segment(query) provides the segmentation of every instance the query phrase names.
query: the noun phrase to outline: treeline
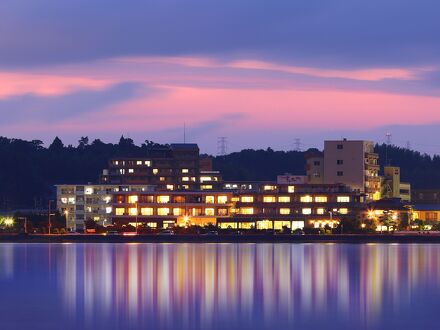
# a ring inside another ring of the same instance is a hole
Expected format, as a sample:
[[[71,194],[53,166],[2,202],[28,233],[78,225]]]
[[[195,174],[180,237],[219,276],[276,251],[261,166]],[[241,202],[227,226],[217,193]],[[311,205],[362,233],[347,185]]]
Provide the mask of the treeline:
[[[8,210],[28,208],[45,208],[47,200],[55,197],[54,185],[62,183],[79,183],[96,182],[103,169],[107,167],[108,160],[115,157],[134,157],[147,155],[150,150],[160,145],[148,140],[139,146],[134,144],[133,140],[122,137],[117,144],[105,143],[98,139],[91,141],[86,137],[82,137],[76,146],[65,145],[57,136],[48,148],[43,147],[43,143],[38,140],[28,141],[0,137],[0,210]],[[304,152],[292,151],[275,151],[270,148],[266,150],[253,150],[249,149],[223,156],[214,157],[214,169],[221,171],[225,180],[275,180],[277,175],[286,173],[305,174]],[[392,165],[401,166],[402,180],[411,182],[415,188],[423,188],[440,187],[440,156],[432,157],[418,152],[393,146],[377,145],[376,150],[380,155],[381,165],[385,165],[385,159]]]

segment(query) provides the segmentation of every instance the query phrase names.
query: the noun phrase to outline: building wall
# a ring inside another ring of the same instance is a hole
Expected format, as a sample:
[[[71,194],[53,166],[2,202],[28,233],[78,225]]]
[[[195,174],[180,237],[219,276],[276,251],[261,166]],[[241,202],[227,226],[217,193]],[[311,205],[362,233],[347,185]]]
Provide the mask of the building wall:
[[[354,189],[366,194],[368,200],[380,199],[380,179],[378,175],[379,167],[377,163],[378,155],[374,153],[374,146],[373,142],[367,141],[350,141],[345,139],[336,141],[324,141],[324,183],[331,184],[338,183],[342,183],[351,187]]]
[[[307,182],[311,184],[320,184],[324,183],[324,155],[319,152],[313,152],[311,153],[306,153],[305,157],[306,159],[306,168]]]

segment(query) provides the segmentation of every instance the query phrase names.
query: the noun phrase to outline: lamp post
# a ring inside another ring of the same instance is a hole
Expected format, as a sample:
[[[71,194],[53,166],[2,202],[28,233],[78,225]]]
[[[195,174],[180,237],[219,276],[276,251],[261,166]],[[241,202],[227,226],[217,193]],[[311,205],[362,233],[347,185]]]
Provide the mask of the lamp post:
[[[54,200],[49,200],[48,203],[48,233],[50,236],[51,232],[51,225],[52,227],[51,218],[51,205],[53,201]]]

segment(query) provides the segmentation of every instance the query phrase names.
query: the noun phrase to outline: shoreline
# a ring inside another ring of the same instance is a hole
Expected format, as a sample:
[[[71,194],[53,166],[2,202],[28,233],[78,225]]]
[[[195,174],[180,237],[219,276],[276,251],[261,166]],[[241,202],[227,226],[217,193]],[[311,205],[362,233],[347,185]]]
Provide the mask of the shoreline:
[[[88,234],[86,235],[4,235],[0,235],[0,243],[206,243],[309,243],[343,243],[354,244],[377,243],[402,243],[406,244],[417,243],[440,243],[440,235],[421,234],[407,235],[358,235],[354,234],[340,235],[306,235],[302,236],[286,235],[244,235],[240,236],[234,235],[205,236],[201,235],[174,235],[170,236],[150,235],[122,236],[124,235],[98,235]]]

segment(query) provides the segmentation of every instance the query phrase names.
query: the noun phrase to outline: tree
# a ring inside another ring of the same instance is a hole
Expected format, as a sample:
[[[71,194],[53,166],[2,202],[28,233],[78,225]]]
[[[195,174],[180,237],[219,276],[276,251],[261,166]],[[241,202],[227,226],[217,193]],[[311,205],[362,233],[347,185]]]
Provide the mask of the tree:
[[[57,138],[59,137],[57,135],[49,147],[49,151],[58,152],[59,152],[63,151],[64,147],[64,145],[61,140],[61,139]]]
[[[78,143],[78,148],[83,149],[87,146],[89,145],[89,139],[86,135],[86,137],[81,137],[78,142],[79,144]]]

